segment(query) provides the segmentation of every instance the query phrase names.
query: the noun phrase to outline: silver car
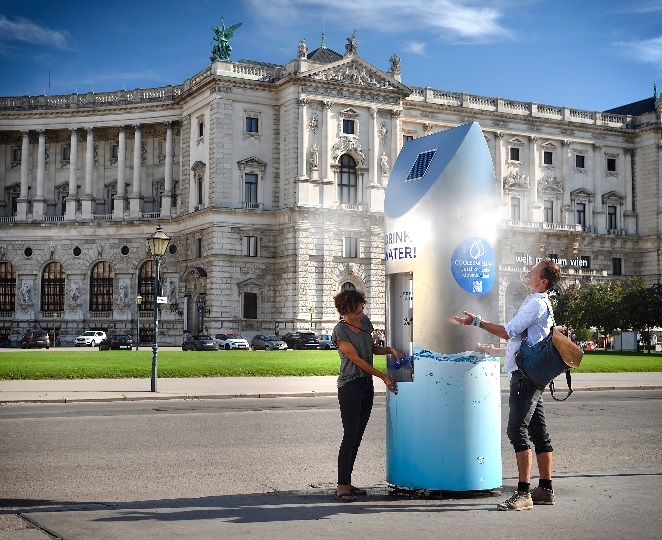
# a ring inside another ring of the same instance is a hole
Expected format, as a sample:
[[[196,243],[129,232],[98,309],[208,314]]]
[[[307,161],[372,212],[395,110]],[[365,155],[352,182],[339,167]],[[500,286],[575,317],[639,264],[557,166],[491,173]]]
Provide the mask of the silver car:
[[[319,348],[324,350],[335,349],[337,348],[336,344],[332,340],[332,336],[329,334],[321,334],[317,336],[319,340]]]
[[[274,335],[257,335],[252,338],[250,344],[251,350],[287,350],[287,344]]]

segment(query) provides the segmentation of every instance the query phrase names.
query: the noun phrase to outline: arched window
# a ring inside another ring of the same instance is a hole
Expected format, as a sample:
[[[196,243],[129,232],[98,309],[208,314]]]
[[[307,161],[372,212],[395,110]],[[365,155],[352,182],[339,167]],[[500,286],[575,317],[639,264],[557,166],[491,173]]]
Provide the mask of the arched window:
[[[349,281],[345,281],[341,286],[341,291],[348,290],[356,290],[356,286],[352,283]]]
[[[41,311],[46,312],[57,312],[64,311],[65,295],[65,276],[63,266],[58,262],[50,262],[44,268],[42,273],[41,294]]]
[[[0,262],[0,312],[12,312],[15,310],[16,290],[16,272],[12,263],[8,262]]]
[[[140,296],[142,296],[142,301],[140,305],[140,312],[154,312],[154,293],[155,279],[154,260],[147,260],[140,268],[138,279],[138,291]]]
[[[349,154],[343,154],[340,159],[339,182],[338,188],[339,194],[339,202],[342,204],[357,204],[357,183],[356,162]]]
[[[92,269],[90,277],[90,291],[89,310],[92,312],[108,312],[113,310],[113,289],[114,275],[111,264],[106,261],[102,261],[95,264]]]

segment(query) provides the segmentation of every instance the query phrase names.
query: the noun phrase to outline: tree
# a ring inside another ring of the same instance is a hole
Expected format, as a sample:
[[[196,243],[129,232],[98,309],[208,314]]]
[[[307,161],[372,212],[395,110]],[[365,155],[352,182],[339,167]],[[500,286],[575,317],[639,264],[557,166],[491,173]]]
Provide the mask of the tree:
[[[581,302],[581,290],[579,286],[575,284],[571,284],[567,288],[557,291],[553,298],[554,304],[554,312],[556,324],[568,326],[576,330],[581,328],[585,328],[583,321],[584,316],[583,305]]]
[[[580,296],[583,313],[582,319],[583,326],[590,327],[592,326],[603,330],[605,334],[611,334],[616,328],[620,328],[623,323],[622,309],[623,289],[620,282],[606,282],[602,283],[594,283],[582,288]]]

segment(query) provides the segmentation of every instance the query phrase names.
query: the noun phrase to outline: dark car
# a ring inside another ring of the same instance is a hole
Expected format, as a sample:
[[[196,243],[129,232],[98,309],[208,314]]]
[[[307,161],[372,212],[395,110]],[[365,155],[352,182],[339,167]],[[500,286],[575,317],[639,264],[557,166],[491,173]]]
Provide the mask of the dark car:
[[[100,351],[105,350],[118,350],[124,348],[131,350],[133,346],[133,340],[129,335],[121,334],[116,335],[112,335],[107,337],[100,342],[98,346]]]
[[[319,340],[315,334],[311,332],[299,332],[292,332],[285,334],[281,339],[287,343],[288,348],[295,349],[315,349],[319,348]]]
[[[28,330],[24,335],[21,341],[21,348],[26,349],[36,348],[40,348],[45,347],[46,349],[50,349],[50,337],[47,331],[43,330]]]
[[[217,341],[210,336],[206,335],[200,335],[196,336],[192,336],[188,339],[182,344],[182,351],[193,350],[199,351],[204,350],[219,350],[219,346]]]
[[[250,345],[251,349],[256,350],[286,350],[288,347],[286,343],[274,335],[260,335],[258,334],[251,339]]]

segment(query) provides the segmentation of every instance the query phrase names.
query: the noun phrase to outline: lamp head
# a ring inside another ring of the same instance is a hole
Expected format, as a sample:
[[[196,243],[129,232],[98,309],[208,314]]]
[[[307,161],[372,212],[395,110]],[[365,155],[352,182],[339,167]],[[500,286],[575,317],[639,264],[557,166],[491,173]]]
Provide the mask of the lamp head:
[[[169,245],[170,239],[162,230],[161,226],[157,226],[156,232],[148,238],[148,243],[151,255],[154,257],[163,257]]]

